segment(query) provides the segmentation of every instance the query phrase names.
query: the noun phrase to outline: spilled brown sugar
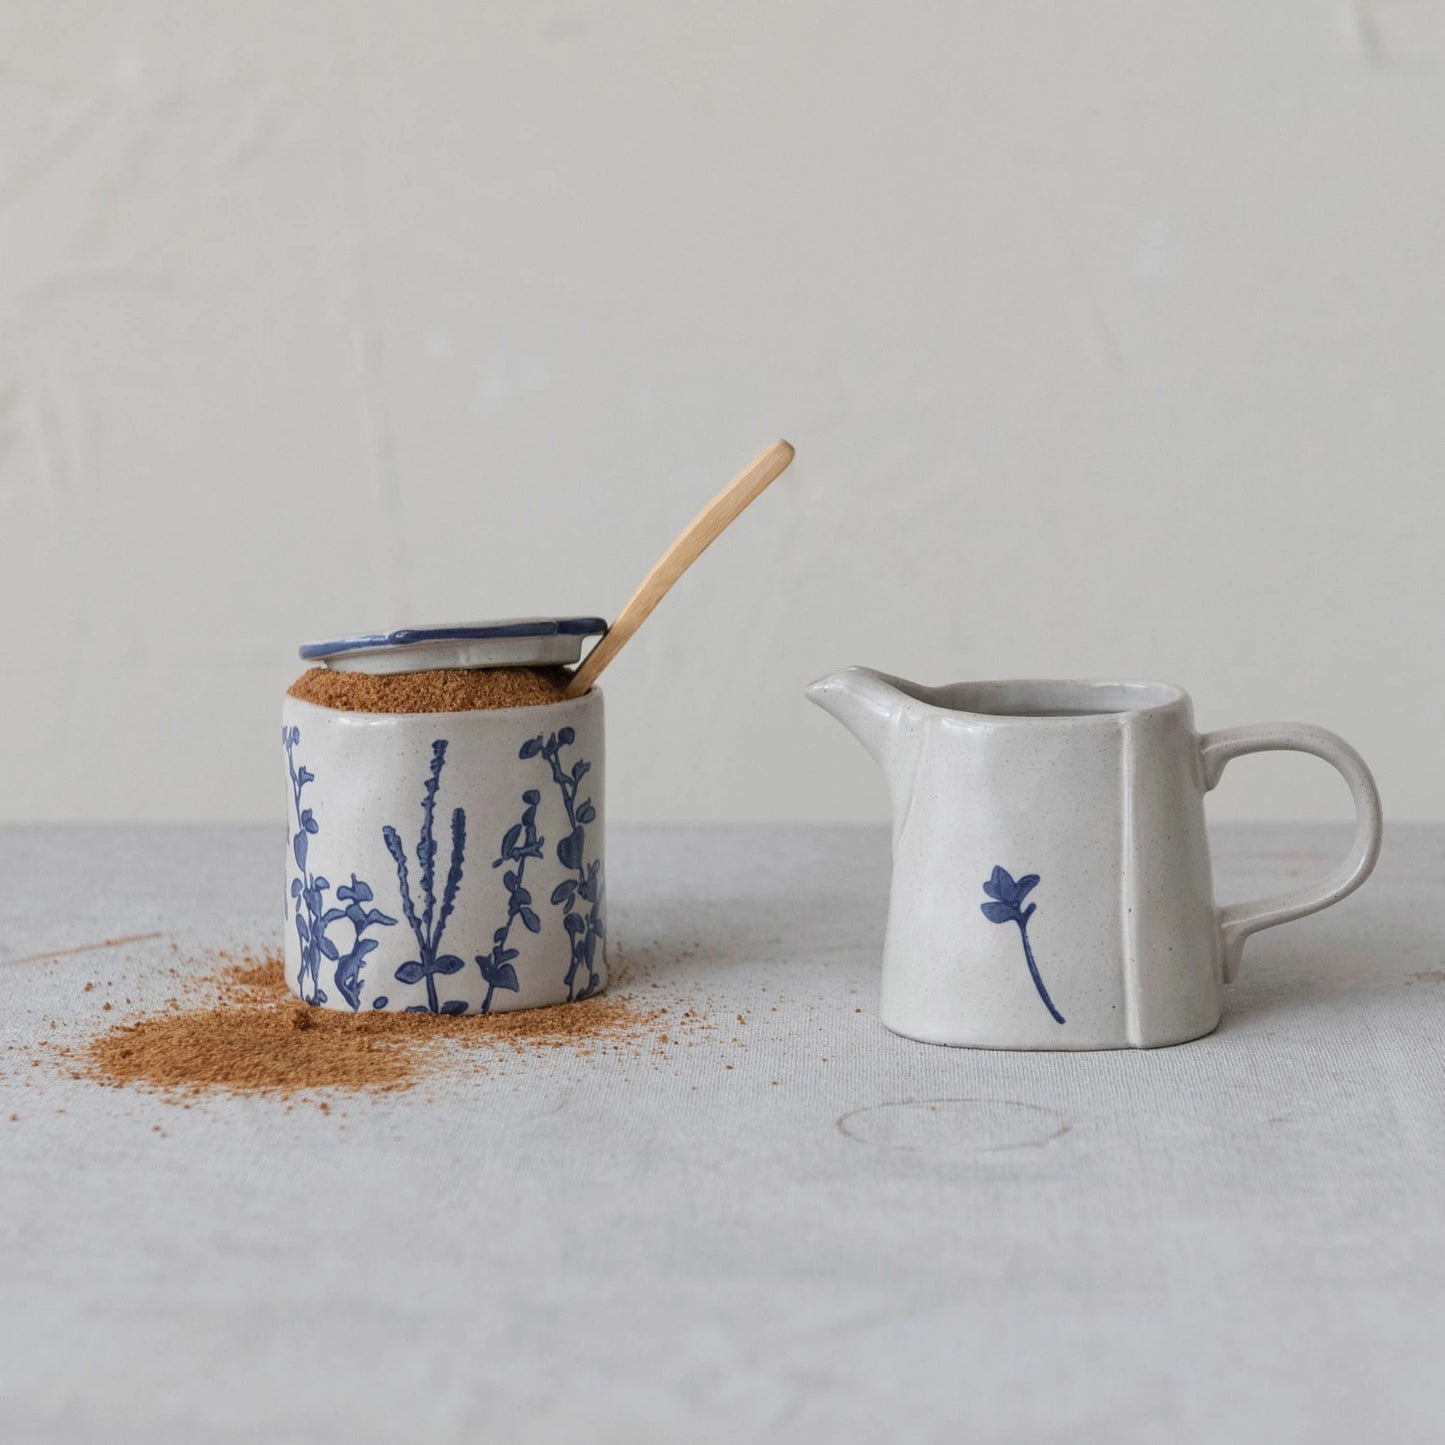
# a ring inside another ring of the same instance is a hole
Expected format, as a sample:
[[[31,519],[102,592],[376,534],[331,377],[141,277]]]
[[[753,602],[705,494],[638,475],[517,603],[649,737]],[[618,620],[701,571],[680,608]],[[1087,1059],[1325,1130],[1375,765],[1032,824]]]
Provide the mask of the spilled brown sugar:
[[[305,702],[340,710],[375,713],[435,713],[537,706],[560,702],[570,674],[560,668],[505,667],[472,669],[452,668],[384,675],[339,671],[321,667],[309,669],[288,688],[289,695]]]
[[[314,1008],[299,1002],[286,988],[281,957],[273,955],[229,965],[207,981],[220,992],[211,1002],[172,1001],[166,1009],[115,1027],[65,1054],[82,1075],[111,1086],[144,1085],[177,1102],[204,1092],[271,1095],[287,1098],[325,1088],[387,1092],[408,1089],[422,1077],[456,1060],[458,1050],[509,1050],[515,1053],[566,1048],[581,1056],[605,1052],[640,1052],[641,1046],[656,1043],[667,1009],[638,1007],[624,997],[608,996],[549,1008],[455,1017],[378,1012],[353,1014]]]

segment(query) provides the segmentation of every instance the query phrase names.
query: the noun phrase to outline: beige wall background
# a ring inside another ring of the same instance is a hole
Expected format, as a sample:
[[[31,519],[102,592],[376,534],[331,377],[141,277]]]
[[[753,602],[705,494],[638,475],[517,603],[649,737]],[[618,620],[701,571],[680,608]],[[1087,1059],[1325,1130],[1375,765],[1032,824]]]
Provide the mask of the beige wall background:
[[[0,3],[0,605],[4,608],[0,817],[279,820],[278,707],[301,640],[401,622],[575,611],[613,613],[683,521],[746,459],[777,434],[798,444],[797,465],[694,570],[609,673],[610,803],[615,820],[867,819],[885,808],[870,762],[800,691],[814,675],[856,661],[932,681],[998,675],[1132,675],[1183,681],[1204,727],[1293,716],[1339,729],[1374,762],[1394,818],[1445,814],[1441,548],[1445,503],[1445,7],[1436,0],[828,4],[533,0],[187,4]],[[1320,763],[1271,757],[1235,765],[1214,806],[1215,816],[1342,816],[1345,790]]]

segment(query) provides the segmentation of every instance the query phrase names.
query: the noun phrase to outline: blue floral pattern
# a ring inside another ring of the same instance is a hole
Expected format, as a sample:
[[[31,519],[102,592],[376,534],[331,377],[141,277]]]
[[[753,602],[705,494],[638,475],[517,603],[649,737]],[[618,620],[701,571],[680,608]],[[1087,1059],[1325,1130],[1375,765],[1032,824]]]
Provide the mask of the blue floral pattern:
[[[541,921],[532,906],[532,895],[523,882],[528,859],[542,859],[545,840],[536,830],[536,814],[542,795],[535,788],[523,792],[524,809],[520,822],[509,827],[492,868],[516,864],[503,873],[503,883],[509,898],[507,921],[495,931],[491,954],[475,956],[487,988],[481,1012],[489,1013],[496,988],[518,992],[519,983],[514,964],[520,950],[507,946],[512,926],[519,918],[527,931],[535,934],[541,931]]]
[[[313,809],[303,805],[303,791],[316,777],[306,766],[296,764],[295,751],[300,742],[300,729],[283,727],[282,735],[287,757],[296,830],[291,839],[291,852],[300,875],[291,880],[289,892],[293,908],[293,919],[300,945],[301,964],[296,987],[303,1000],[313,1004],[324,1004],[328,999],[318,980],[323,956],[335,964],[334,977],[336,988],[352,1010],[359,1009],[361,974],[367,955],[377,947],[377,940],[363,936],[371,927],[395,925],[396,920],[378,909],[364,907],[375,899],[371,887],[353,872],[349,883],[336,888],[335,899],[345,907],[325,907],[325,895],[332,885],[325,876],[312,874],[307,867],[310,839],[320,831]],[[352,926],[352,939],[344,956],[328,932],[343,918]]]
[[[425,985],[425,1002],[406,1002],[406,1011],[455,1016],[474,1009],[491,1012],[496,994],[522,991],[518,969],[525,937],[550,931],[533,896],[537,871],[544,870],[546,889],[557,876],[557,864],[568,874],[549,894],[568,939],[565,984],[568,1001],[584,999],[600,991],[606,964],[602,860],[587,856],[587,834],[599,817],[593,798],[579,793],[592,765],[585,759],[565,756],[576,741],[575,728],[567,727],[522,742],[518,758],[544,761],[565,814],[565,833],[550,849],[538,826],[544,800],[543,785],[523,789],[518,820],[506,827],[493,860],[508,898],[505,919],[493,931],[490,951],[472,955],[486,989],[479,1002],[473,983],[462,998],[448,998],[441,980],[461,974],[467,966],[460,954],[445,949],[445,937],[459,901],[466,866],[467,816],[464,807],[451,808],[449,854],[443,866],[438,813],[450,746],[447,739],[435,738],[422,791],[420,830],[410,849],[393,823],[381,827],[381,837],[395,870],[400,909],[416,945],[392,971],[396,982],[409,988]],[[331,882],[308,871],[308,851],[320,825],[302,796],[315,774],[295,761],[300,729],[283,727],[295,820],[290,849],[300,876],[290,882],[293,918],[301,953],[296,990],[307,1003],[325,1005],[333,988],[354,1011],[361,1006],[363,968],[379,943],[368,931],[397,925],[398,920],[378,908],[372,886],[354,873],[334,892],[335,906],[326,906]],[[327,932],[344,919],[351,924],[351,938],[340,940]],[[386,992],[373,990],[372,1009],[391,1008]],[[335,965],[332,974],[322,986],[323,959]]]
[[[983,885],[983,890],[990,901],[980,904],[981,911],[989,921],[996,924],[1015,923],[1020,931],[1026,962],[1035,987],[1047,1010],[1057,1023],[1064,1024],[1065,1020],[1053,1003],[1045,987],[1033,954],[1028,934],[1028,924],[1037,907],[1037,903],[1029,903],[1026,909],[1021,907],[1026,896],[1040,881],[1040,875],[1030,873],[1016,880],[1008,871],[996,865],[990,877]]]
[[[602,987],[597,965],[599,948],[604,946],[603,878],[600,860],[585,861],[586,827],[596,819],[596,810],[590,798],[576,802],[580,784],[590,770],[590,763],[581,758],[569,768],[562,762],[561,751],[575,742],[575,730],[569,726],[548,735],[539,735],[523,744],[518,757],[525,759],[539,755],[549,764],[553,780],[562,797],[570,830],[556,847],[556,858],[577,877],[564,880],[554,888],[550,901],[563,909],[563,922],[571,942],[570,966],[565,977],[569,1001],[590,997]],[[578,978],[585,971],[586,983],[578,988]]]
[[[460,956],[440,953],[441,943],[462,878],[466,836],[466,813],[460,806],[452,812],[450,861],[439,913],[436,908],[435,869],[438,847],[434,830],[436,800],[448,745],[447,740],[434,740],[430,767],[422,802],[422,822],[417,848],[418,885],[424,907],[418,915],[411,892],[406,851],[396,827],[386,824],[382,836],[396,866],[403,911],[417,943],[418,958],[402,963],[395,971],[396,979],[407,986],[425,980],[427,1005],[409,1005],[406,1011],[452,1014],[466,1012],[465,1000],[439,1001],[435,976],[456,974],[466,965]]]

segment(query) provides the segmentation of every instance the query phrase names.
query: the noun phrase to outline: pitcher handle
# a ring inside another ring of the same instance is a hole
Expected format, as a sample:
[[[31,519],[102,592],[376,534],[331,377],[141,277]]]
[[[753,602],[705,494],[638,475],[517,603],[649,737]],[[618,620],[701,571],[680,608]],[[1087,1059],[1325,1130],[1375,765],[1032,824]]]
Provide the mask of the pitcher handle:
[[[1382,842],[1383,813],[1377,786],[1367,765],[1357,751],[1337,735],[1325,729],[1295,722],[1240,726],[1204,734],[1199,738],[1206,791],[1215,788],[1229,760],[1245,754],[1273,751],[1295,751],[1313,755],[1334,766],[1349,786],[1355,806],[1356,830],[1350,853],[1340,867],[1318,884],[1271,898],[1228,905],[1216,911],[1221,938],[1224,982],[1232,983],[1237,975],[1244,941],[1254,932],[1309,915],[1345,898],[1366,880],[1377,862]]]

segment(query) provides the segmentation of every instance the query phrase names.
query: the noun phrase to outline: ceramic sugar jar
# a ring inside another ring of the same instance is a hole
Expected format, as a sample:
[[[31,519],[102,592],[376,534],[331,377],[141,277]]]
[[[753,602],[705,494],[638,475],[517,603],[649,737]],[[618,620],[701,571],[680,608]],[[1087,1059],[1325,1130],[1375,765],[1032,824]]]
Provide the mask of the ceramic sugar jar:
[[[595,688],[578,698],[539,705],[445,712],[349,712],[286,696],[282,728],[288,807],[286,970],[291,988],[307,1003],[340,1010],[380,1010],[459,1014],[527,1008],[584,999],[604,989],[607,980],[603,844],[604,742],[602,694]],[[301,657],[339,671],[390,673],[438,668],[555,665],[576,661],[584,639],[606,630],[600,618],[559,618],[405,630],[306,646]]]

